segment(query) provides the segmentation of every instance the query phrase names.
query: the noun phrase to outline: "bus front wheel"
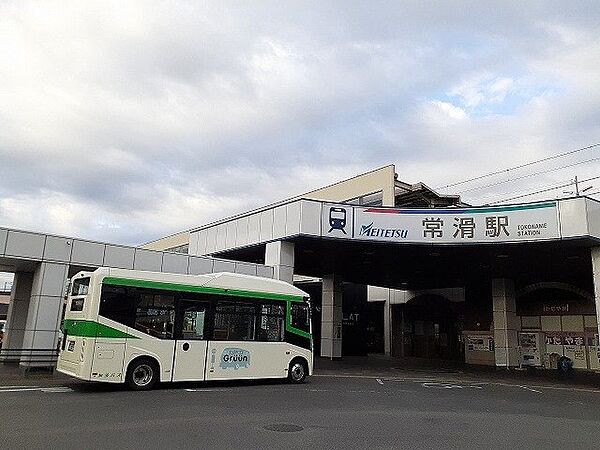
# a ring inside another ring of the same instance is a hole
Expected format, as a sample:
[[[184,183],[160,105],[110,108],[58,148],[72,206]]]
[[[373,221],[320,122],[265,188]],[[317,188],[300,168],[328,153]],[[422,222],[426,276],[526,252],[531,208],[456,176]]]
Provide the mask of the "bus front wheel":
[[[294,359],[290,364],[288,372],[288,379],[291,383],[298,384],[303,383],[308,373],[307,365],[303,360],[299,359]]]
[[[153,360],[149,358],[138,358],[129,365],[126,377],[126,382],[132,390],[147,390],[152,389],[157,382],[159,377],[159,371],[158,364]]]

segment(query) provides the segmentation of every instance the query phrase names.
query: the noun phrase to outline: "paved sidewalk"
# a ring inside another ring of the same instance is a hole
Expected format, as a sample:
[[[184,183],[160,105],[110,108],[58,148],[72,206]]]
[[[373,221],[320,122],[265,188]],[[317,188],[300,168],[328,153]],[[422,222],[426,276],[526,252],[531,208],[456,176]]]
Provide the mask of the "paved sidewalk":
[[[58,385],[62,385],[73,381],[74,379],[58,372],[40,368],[25,370],[16,364],[8,364],[0,363],[0,386],[13,386],[17,385],[22,386],[43,385],[45,386]]]

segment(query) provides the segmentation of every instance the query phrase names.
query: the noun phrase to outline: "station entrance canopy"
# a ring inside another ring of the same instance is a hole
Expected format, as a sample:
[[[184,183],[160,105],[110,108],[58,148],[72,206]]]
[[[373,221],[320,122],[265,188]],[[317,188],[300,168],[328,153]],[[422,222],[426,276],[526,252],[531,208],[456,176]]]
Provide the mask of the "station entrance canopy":
[[[298,200],[252,212],[190,231],[190,254],[216,255],[243,261],[272,264],[264,247],[279,242],[292,242],[293,247],[287,261],[275,262],[287,276],[279,276],[291,282],[293,274],[321,277],[334,273],[345,281],[404,289],[438,288],[464,286],[476,278],[509,278],[524,285],[545,281],[570,283],[593,293],[590,248],[600,244],[600,202],[584,197],[523,204],[486,207],[413,209],[380,207],[365,207],[308,200]]]
[[[226,253],[279,240],[292,240],[298,237],[322,238],[366,243],[375,242],[439,246],[456,245],[529,243],[572,240],[583,240],[592,245],[600,240],[600,202],[586,198],[569,199],[524,204],[487,207],[412,209],[353,206],[341,203],[328,203],[311,200],[297,200],[273,208],[256,211],[193,230],[190,234],[190,254],[202,255]]]
[[[300,199],[254,211],[190,231],[189,254],[216,255],[242,261],[261,263],[274,267],[277,278],[292,282],[294,274],[322,278],[321,356],[341,357],[343,317],[341,282],[378,286],[412,292],[436,289],[463,289],[462,311],[456,311],[464,328],[496,342],[491,361],[500,366],[518,366],[519,354],[518,332],[531,326],[556,332],[590,332],[592,341],[598,332],[596,317],[600,295],[600,202],[583,197],[514,205],[420,209],[364,206]],[[589,303],[580,318],[567,317],[560,327],[541,313],[522,326],[517,309],[541,300],[542,311],[574,307],[575,303],[563,304],[570,294]],[[394,345],[405,341],[403,313],[395,314],[391,294],[383,307],[385,352],[394,354]],[[422,315],[435,304],[435,298],[429,298],[418,311],[401,310],[413,316],[413,350],[417,349],[421,331],[435,337],[436,331],[421,330]],[[559,287],[559,297],[534,298],[529,293]],[[581,326],[571,326],[569,320],[581,321]],[[447,325],[457,334],[458,324]],[[405,344],[398,344],[402,355]]]

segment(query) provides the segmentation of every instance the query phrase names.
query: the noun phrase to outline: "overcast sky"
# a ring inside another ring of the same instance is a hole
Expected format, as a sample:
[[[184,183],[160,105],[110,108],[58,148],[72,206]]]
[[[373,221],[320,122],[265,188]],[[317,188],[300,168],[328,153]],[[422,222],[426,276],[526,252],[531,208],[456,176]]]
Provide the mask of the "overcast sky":
[[[401,180],[438,187],[465,178],[600,142],[600,3],[559,1],[387,2],[259,2],[47,1],[5,1],[0,2],[0,225],[126,244],[140,243],[303,192],[393,162]],[[567,180],[576,174],[583,178],[600,174],[598,160],[513,183],[463,192],[464,200],[477,204],[517,195]],[[508,175],[512,177],[600,157],[599,147],[568,158]],[[505,180],[502,176],[447,191],[452,193]]]

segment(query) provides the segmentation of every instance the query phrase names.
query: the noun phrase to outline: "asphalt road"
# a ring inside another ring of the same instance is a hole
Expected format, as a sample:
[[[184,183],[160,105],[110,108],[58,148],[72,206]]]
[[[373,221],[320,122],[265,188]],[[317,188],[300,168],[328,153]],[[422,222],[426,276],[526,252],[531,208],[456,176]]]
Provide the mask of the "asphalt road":
[[[564,449],[600,447],[600,391],[513,384],[446,381],[441,378],[387,378],[318,376],[299,386],[268,382],[254,383],[186,384],[166,385],[151,392],[132,392],[118,386],[74,382],[56,386],[0,386],[0,399],[3,413],[0,424],[1,448],[144,448],[245,448],[327,449],[332,448],[557,448]]]

